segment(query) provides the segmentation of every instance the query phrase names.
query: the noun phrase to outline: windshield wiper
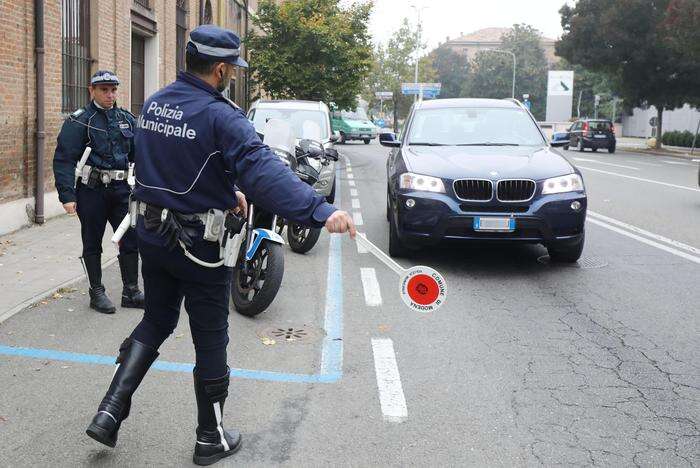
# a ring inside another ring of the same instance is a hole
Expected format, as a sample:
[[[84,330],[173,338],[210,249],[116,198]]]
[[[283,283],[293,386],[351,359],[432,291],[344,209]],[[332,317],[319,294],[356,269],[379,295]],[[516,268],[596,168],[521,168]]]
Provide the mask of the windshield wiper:
[[[487,142],[483,142],[481,143],[469,143],[457,144],[454,146],[520,146],[519,144],[515,143],[499,143]]]
[[[407,143],[411,146],[448,146],[446,145],[441,143],[427,142],[409,142],[411,143]]]

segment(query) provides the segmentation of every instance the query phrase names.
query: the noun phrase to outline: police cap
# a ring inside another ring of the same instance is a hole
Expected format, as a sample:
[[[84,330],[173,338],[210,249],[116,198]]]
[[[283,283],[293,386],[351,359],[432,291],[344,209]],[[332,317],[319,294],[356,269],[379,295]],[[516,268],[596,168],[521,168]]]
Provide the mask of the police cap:
[[[240,57],[240,46],[241,42],[239,37],[231,31],[217,26],[208,24],[200,26],[192,30],[190,34],[190,39],[187,44],[187,53],[209,61],[228,63],[242,67],[248,67],[247,62]]]
[[[118,77],[113,72],[106,70],[100,70],[95,73],[91,78],[90,83],[93,86],[103,84],[108,84],[119,85],[120,83]]]

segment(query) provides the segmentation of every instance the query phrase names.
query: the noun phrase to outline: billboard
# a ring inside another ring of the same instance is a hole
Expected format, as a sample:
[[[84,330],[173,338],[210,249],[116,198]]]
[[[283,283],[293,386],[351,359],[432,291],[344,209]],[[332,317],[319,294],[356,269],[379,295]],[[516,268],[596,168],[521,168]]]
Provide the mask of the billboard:
[[[561,122],[568,121],[572,116],[574,77],[574,71],[554,70],[550,70],[548,74],[546,122]]]

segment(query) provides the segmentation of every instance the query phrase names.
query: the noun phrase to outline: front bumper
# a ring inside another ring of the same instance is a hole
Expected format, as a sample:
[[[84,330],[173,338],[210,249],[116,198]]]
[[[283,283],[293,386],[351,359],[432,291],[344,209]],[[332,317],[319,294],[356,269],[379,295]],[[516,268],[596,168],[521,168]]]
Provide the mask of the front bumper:
[[[444,194],[420,192],[398,193],[396,202],[398,235],[404,241],[411,244],[433,245],[445,240],[451,240],[541,243],[546,245],[561,242],[574,242],[583,235],[587,205],[586,195],[574,192],[559,194],[540,196],[525,204],[492,202],[478,204],[457,201]],[[511,232],[483,232],[474,230],[473,224],[475,216],[515,217],[515,230]],[[571,208],[572,201],[580,201],[581,207],[577,212]],[[415,206],[409,209],[405,203],[408,198],[415,200]]]
[[[377,132],[359,132],[353,131],[344,133],[345,137],[345,140],[362,140],[369,139],[371,140],[377,138]]]

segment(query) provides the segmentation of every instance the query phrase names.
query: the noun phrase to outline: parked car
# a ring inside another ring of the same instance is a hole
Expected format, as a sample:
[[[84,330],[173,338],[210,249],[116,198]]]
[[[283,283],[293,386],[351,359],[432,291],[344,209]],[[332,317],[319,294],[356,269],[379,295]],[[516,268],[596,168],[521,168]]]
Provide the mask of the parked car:
[[[563,131],[565,132],[557,132],[553,133],[551,138],[550,140],[551,142],[556,144],[560,144],[566,148],[568,148],[568,146],[570,139],[570,135],[568,131]]]
[[[325,148],[331,148],[339,136],[331,131],[330,111],[327,105],[320,101],[282,100],[259,100],[253,103],[248,113],[248,117],[253,123],[257,132],[263,133],[266,122],[270,119],[280,119],[290,122],[294,130],[296,139],[310,138],[317,139],[304,134],[304,122],[309,121],[316,123],[321,130],[320,140]],[[324,165],[317,160],[311,160],[310,164],[320,173],[318,182],[313,186],[316,192],[325,196],[329,203],[333,203],[335,199],[336,182],[335,177],[335,168],[336,164],[334,161]]]
[[[339,138],[338,143],[343,145],[346,141],[357,140],[361,140],[368,144],[377,137],[378,129],[376,125],[370,121],[364,109],[359,107],[353,111],[342,110],[332,112],[332,125],[333,131],[339,132]]]
[[[614,125],[612,121],[603,119],[585,119],[574,122],[568,131],[569,138],[569,143],[564,145],[564,149],[569,149],[569,147],[575,147],[578,151],[582,152],[587,148],[591,148],[594,153],[599,149],[607,149],[609,153],[614,153],[616,149],[616,139],[614,131]]]
[[[445,99],[417,102],[411,109],[400,142],[393,133],[380,133],[380,144],[393,148],[387,162],[387,218],[389,222],[389,251],[392,256],[403,256],[424,245],[433,245],[445,240],[541,243],[546,246],[553,261],[576,262],[583,251],[587,199],[581,173],[549,144],[531,114],[517,100],[471,99]]]

